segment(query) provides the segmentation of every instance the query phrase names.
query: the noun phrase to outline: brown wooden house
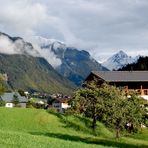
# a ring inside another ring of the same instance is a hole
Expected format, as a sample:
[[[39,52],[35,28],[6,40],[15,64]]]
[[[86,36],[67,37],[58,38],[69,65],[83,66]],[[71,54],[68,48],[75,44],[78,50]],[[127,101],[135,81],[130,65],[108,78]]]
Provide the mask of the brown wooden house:
[[[100,85],[105,82],[111,85],[114,85],[118,87],[123,87],[128,92],[130,90],[137,90],[142,97],[148,100],[148,71],[95,71],[91,72],[84,82],[83,84],[85,87],[85,83],[88,83],[93,80],[97,81],[97,84]]]

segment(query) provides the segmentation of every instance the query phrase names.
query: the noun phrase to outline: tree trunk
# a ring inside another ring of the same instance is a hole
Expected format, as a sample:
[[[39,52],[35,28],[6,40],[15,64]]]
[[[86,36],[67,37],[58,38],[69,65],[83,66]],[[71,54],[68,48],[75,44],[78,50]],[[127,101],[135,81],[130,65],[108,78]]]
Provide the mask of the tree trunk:
[[[96,116],[94,114],[93,119],[93,121],[92,126],[93,130],[95,131],[96,125]]]
[[[92,125],[93,131],[95,131],[96,125],[96,107],[94,107],[93,112],[93,120]]]
[[[116,138],[120,138],[120,128],[116,128]]]

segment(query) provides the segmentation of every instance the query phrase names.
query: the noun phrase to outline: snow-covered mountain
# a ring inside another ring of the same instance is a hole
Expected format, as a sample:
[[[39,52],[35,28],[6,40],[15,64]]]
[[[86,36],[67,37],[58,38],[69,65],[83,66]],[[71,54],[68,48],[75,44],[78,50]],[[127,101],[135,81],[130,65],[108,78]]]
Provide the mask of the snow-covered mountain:
[[[67,78],[71,81],[75,83],[76,85],[80,85],[83,80],[88,76],[91,71],[103,71],[108,70],[108,69],[104,67],[93,58],[88,52],[84,50],[80,50],[77,48],[73,47],[69,47],[65,44],[62,42],[54,40],[46,39],[45,39],[41,37],[35,37],[36,41],[40,47],[44,50],[49,50],[47,51],[53,52],[56,57],[57,58],[61,60],[61,64],[57,67],[55,67],[58,72],[62,75]]]
[[[73,85],[63,77],[51,66],[44,55],[47,55],[48,58],[49,57],[49,53],[39,48],[34,48],[34,47],[31,43],[27,42],[22,38],[18,37],[12,37],[7,34],[3,33],[0,32],[0,73],[6,73],[8,76],[8,81],[6,82],[6,86],[11,89],[20,89],[30,91],[41,91],[45,92],[56,93],[57,91],[62,92],[68,93],[69,90],[70,92],[72,87],[73,89]],[[50,58],[53,62],[53,57],[50,53],[51,57]]]
[[[124,52],[122,50],[120,51],[109,58],[104,62],[101,64],[106,67],[110,70],[116,70],[123,67],[124,66],[128,64],[133,63],[137,61],[139,57],[138,56],[134,58],[130,56],[129,56]]]
[[[62,42],[58,40],[54,39],[49,39],[39,36],[34,36],[31,38],[31,42],[34,44],[36,44],[43,48],[46,47],[47,49],[47,47],[51,48],[49,47],[54,46],[53,48],[55,49],[60,48],[65,48],[66,45]]]

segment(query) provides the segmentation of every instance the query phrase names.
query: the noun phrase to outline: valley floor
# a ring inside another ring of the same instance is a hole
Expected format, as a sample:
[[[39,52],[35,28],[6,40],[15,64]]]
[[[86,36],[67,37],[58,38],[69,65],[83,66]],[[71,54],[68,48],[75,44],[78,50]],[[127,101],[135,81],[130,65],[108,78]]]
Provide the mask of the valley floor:
[[[94,136],[90,128],[90,120],[81,117],[75,116],[67,116],[59,114],[49,113],[44,110],[31,109],[11,108],[0,108],[0,147],[5,148],[18,148],[50,148],[73,148],[77,147],[86,148],[96,148],[119,147],[127,147],[125,148],[134,147],[139,147],[144,148],[148,147],[148,130],[141,131],[141,134],[137,134],[131,137],[123,137],[119,140],[114,139],[114,134],[104,127],[104,125],[100,123],[97,123],[97,130],[96,135],[98,136]]]

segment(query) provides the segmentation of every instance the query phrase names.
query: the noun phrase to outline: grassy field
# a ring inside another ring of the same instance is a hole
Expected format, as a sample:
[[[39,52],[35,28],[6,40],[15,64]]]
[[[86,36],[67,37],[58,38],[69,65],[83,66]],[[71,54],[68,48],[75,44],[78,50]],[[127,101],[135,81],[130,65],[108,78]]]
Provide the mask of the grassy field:
[[[139,147],[144,148],[148,147],[148,130],[141,131],[141,133],[130,137],[123,137],[119,140],[114,139],[114,134],[104,127],[104,125],[100,123],[97,123],[97,129],[96,136],[93,136],[93,132],[90,128],[90,120],[81,117],[75,116],[66,116],[58,114],[48,113],[44,110],[29,109],[11,108],[0,108],[0,147],[5,148],[5,147],[16,148],[55,148],[96,148],[119,147],[123,147],[130,148]]]

